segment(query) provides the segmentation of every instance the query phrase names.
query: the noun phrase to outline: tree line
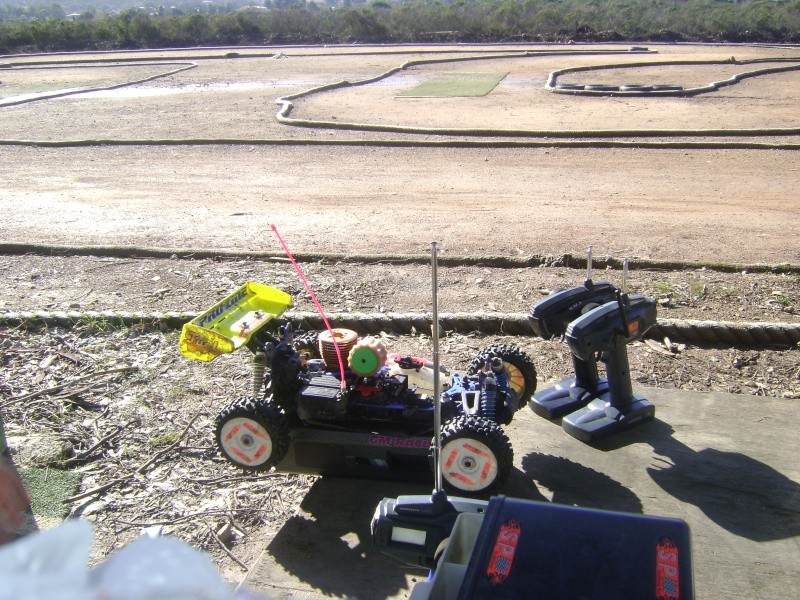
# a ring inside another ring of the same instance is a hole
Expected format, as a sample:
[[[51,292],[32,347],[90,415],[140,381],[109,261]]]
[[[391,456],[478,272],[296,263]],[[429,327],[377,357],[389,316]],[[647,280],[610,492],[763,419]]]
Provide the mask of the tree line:
[[[265,6],[235,9],[229,12],[176,12],[165,9],[131,9],[115,14],[93,12],[71,18],[50,16],[24,21],[0,21],[0,54],[36,52],[235,45],[460,42],[668,41],[699,41],[800,43],[800,0],[456,0],[451,2],[414,0],[403,2],[373,0],[369,5],[329,6],[297,0],[269,0]]]

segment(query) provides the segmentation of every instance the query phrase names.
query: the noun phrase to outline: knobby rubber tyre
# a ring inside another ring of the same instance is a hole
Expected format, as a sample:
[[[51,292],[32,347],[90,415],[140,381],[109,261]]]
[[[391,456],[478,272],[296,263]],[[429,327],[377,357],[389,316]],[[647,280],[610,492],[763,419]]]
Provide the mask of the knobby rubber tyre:
[[[537,375],[535,367],[530,357],[520,347],[510,344],[493,344],[479,351],[468,367],[468,374],[473,375],[484,369],[487,360],[498,357],[502,360],[509,377],[509,385],[517,396],[517,404],[515,408],[515,412],[527,405],[536,390],[537,382]]]
[[[490,420],[474,416],[459,416],[445,423],[442,429],[442,479],[445,490],[457,496],[488,497],[505,483],[513,467],[513,451],[510,441],[500,426]],[[433,467],[433,455],[431,461]]]
[[[307,352],[312,360],[321,358],[319,346],[319,331],[308,331],[294,337],[293,341],[293,345],[296,351],[302,354]]]
[[[236,466],[249,471],[266,471],[281,461],[288,451],[290,440],[290,429],[286,415],[280,408],[270,405],[266,400],[247,397],[236,400],[220,411],[215,420],[215,438],[218,450],[223,457]]]

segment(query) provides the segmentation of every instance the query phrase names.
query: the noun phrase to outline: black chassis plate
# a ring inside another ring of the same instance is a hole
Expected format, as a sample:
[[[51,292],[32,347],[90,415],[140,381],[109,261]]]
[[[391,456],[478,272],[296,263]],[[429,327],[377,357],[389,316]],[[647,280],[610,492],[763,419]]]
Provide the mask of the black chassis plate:
[[[379,478],[425,481],[432,480],[432,471],[429,465],[429,460],[432,436],[411,436],[403,434],[332,430],[323,428],[304,427],[292,429],[290,448],[286,455],[276,466],[277,471],[291,473]]]

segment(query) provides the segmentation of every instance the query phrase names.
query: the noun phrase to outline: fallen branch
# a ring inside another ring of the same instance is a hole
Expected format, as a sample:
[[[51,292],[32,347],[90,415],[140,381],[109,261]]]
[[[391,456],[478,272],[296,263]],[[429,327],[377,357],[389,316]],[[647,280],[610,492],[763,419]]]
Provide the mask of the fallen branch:
[[[134,474],[141,474],[150,466],[160,458],[172,451],[182,440],[191,428],[194,423],[205,411],[198,411],[192,418],[175,441],[165,448],[154,455],[134,471]]]
[[[47,388],[19,396],[11,398],[0,406],[4,408],[12,404],[35,398],[44,395],[61,391],[68,386],[84,381],[103,376],[112,374],[129,372],[138,370],[139,368],[135,366],[128,366],[90,373],[67,382]]]
[[[207,524],[206,525],[210,533],[220,547],[226,554],[230,558],[246,571],[249,571],[249,567],[240,560],[226,547],[224,543],[212,528]]]
[[[80,494],[69,497],[63,500],[64,504],[72,503],[94,495],[102,493],[113,487],[119,483],[126,481],[134,475],[132,474],[116,478],[108,483],[86,491]]]
[[[105,484],[67,498],[62,502],[67,503],[72,503],[90,496],[102,493],[122,482],[128,481],[136,475],[142,473],[159,459],[174,449],[182,440],[188,432],[198,417],[202,415],[204,411],[199,411],[192,418],[175,441],[167,447],[157,453],[130,473],[124,476],[116,478]]]
[[[150,521],[129,521],[119,518],[114,521],[132,527],[141,527],[143,528],[160,525],[165,526],[172,526],[185,521],[194,519],[203,516],[221,516],[230,517],[231,513],[260,513],[267,514],[273,512],[267,509],[243,508],[233,508],[229,509],[218,509],[206,510],[190,513],[175,518]]]
[[[137,422],[136,420],[132,420],[122,425],[118,425],[116,429],[99,440],[93,446],[71,458],[66,461],[66,466],[71,466],[87,458],[96,450],[104,444],[117,436]]]
[[[254,475],[234,476],[224,476],[213,478],[190,478],[189,481],[202,485],[217,485],[223,483],[229,483],[242,481],[251,482],[279,478],[285,475],[284,473],[276,473],[268,473],[255,476]]]

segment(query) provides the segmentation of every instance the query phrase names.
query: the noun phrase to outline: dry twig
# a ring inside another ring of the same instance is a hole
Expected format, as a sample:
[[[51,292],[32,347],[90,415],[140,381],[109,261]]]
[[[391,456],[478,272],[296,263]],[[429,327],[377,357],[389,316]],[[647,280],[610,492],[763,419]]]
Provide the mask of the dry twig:
[[[116,437],[124,431],[129,428],[137,422],[136,420],[132,420],[122,425],[118,425],[115,430],[100,439],[92,446],[88,449],[67,460],[66,462],[66,466],[72,466],[88,457],[96,450],[104,444]]]
[[[71,381],[60,384],[34,392],[11,398],[1,405],[0,408],[5,408],[10,405],[16,403],[35,398],[44,395],[61,391],[69,385],[73,385],[87,380],[112,374],[129,372],[138,370],[137,366],[129,366],[127,367],[121,367],[92,373],[76,378]]]
[[[193,417],[175,441],[165,448],[157,453],[133,471],[121,477],[116,478],[110,482],[65,499],[63,503],[72,503],[90,496],[104,492],[118,484],[126,481],[132,478],[136,475],[142,473],[160,458],[172,451],[182,440],[194,423],[197,418],[203,414],[202,410]]]
[[[230,558],[240,566],[245,572],[249,570],[249,567],[240,560],[231,552],[220,538],[208,524],[206,524],[209,532],[213,538],[224,552]]]

